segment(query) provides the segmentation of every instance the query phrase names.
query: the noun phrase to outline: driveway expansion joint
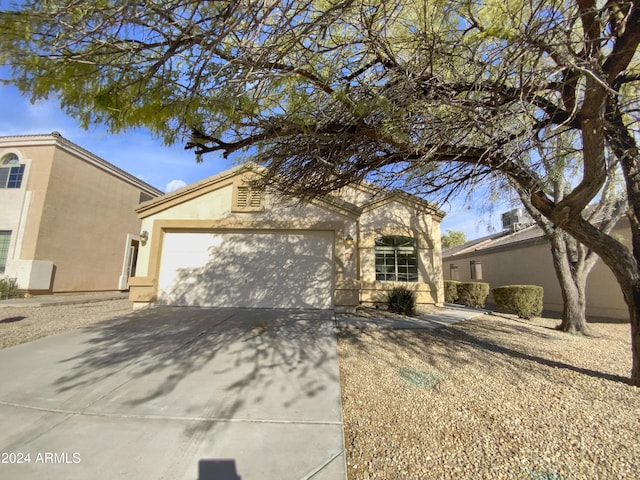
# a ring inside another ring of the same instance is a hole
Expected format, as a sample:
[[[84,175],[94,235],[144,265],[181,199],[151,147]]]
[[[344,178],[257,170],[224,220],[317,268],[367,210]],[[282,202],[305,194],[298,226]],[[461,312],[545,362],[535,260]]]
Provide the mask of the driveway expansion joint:
[[[200,422],[237,423],[273,424],[327,425],[342,426],[342,422],[334,421],[308,420],[291,420],[269,419],[234,418],[212,417],[184,416],[169,416],[155,415],[133,414],[126,414],[102,412],[94,412],[83,410],[71,410],[42,407],[3,401],[0,400],[0,405],[18,408],[22,408],[57,414],[75,416],[73,415],[113,418],[133,419],[142,420],[167,420],[171,421]]]

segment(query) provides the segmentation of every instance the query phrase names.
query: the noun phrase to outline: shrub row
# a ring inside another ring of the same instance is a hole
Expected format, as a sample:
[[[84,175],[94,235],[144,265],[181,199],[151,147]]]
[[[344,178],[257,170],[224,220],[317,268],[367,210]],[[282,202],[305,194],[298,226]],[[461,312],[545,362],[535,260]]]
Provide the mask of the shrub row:
[[[529,319],[541,315],[543,307],[543,287],[532,285],[508,285],[495,288],[491,290],[495,303],[511,312],[515,313],[521,318]],[[489,291],[489,284],[482,282],[464,282],[449,280],[444,280],[445,303],[462,303],[473,308],[484,308]]]
[[[490,287],[488,283],[480,282],[463,282],[448,280],[444,280],[445,302],[450,303],[454,303],[458,301],[472,308],[481,308],[485,306]]]
[[[543,307],[543,287],[532,285],[508,285],[495,288],[491,290],[495,303],[507,310],[515,313],[521,318],[529,319],[541,315]],[[490,289],[489,283],[479,282],[464,282],[444,280],[445,302],[452,303],[459,302],[473,308],[484,308]],[[403,286],[398,286],[388,293],[387,304],[389,311],[406,315],[411,315],[415,314],[416,298],[415,292]]]
[[[529,319],[541,315],[543,308],[543,287],[532,285],[510,285],[494,288],[492,291],[493,298],[498,305],[510,311],[515,313],[521,318]]]

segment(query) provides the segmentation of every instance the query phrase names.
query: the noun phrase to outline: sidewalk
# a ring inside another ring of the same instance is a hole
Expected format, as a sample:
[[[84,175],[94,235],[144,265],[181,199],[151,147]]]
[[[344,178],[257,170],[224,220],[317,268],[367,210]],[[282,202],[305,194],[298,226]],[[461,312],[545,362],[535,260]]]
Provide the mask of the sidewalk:
[[[0,300],[0,308],[5,307],[42,307],[56,305],[64,305],[88,303],[122,299],[128,299],[128,292],[114,291],[106,292],[72,293],[65,294],[45,295],[34,296],[29,298],[17,298]]]

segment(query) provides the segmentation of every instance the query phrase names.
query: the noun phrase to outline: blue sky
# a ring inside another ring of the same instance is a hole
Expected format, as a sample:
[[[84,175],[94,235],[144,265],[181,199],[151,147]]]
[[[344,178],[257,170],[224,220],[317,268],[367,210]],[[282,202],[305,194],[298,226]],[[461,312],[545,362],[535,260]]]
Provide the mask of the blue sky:
[[[79,122],[62,112],[56,100],[39,101],[33,104],[13,87],[0,85],[0,136],[50,133],[56,130],[64,137],[146,182],[163,191],[170,191],[232,167],[235,163],[233,159],[225,160],[220,155],[207,154],[201,164],[196,163],[194,154],[190,151],[185,151],[182,145],[167,146],[144,129],[137,129],[116,135],[108,133],[104,127],[94,126],[87,130],[81,128]],[[448,213],[441,225],[443,233],[448,229],[464,231],[468,240],[488,234],[489,229],[499,230],[499,210],[493,215],[482,211],[482,195],[477,195],[466,202],[462,197],[455,199],[449,204],[440,207]]]
[[[62,112],[56,100],[39,101],[33,104],[12,86],[0,86],[0,136],[13,135],[40,134],[58,131],[62,136],[159,189],[165,192],[171,183],[182,185],[197,181],[233,166],[233,160],[225,160],[220,156],[208,155],[203,163],[198,164],[192,151],[185,151],[182,145],[167,146],[144,129],[131,130],[124,134],[109,134],[103,126],[93,126],[88,131],[81,128],[79,122]]]

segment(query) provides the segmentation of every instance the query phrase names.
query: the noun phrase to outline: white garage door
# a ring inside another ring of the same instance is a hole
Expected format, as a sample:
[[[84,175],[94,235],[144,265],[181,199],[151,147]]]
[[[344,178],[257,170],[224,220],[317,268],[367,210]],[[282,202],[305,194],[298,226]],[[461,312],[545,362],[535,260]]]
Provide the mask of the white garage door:
[[[163,244],[159,278],[158,303],[167,305],[264,308],[303,308],[328,309],[332,307],[333,278],[333,232],[271,232],[239,231],[231,232],[166,233]]]

